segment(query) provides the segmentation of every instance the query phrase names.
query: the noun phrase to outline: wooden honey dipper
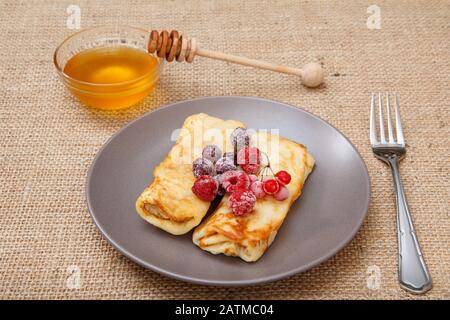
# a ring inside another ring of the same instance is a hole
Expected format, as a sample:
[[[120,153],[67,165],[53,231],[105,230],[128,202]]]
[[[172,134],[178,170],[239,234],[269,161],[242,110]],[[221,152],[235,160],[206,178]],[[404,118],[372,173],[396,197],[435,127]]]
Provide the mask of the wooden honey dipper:
[[[160,32],[152,30],[150,34],[148,45],[148,51],[152,54],[156,52],[157,56],[171,62],[175,60],[179,62],[186,61],[190,64],[196,55],[243,65],[268,70],[300,76],[302,80],[302,84],[308,87],[315,87],[320,85],[323,81],[323,71],[321,65],[317,63],[308,63],[301,69],[278,65],[259,60],[251,59],[215,51],[208,50],[199,48],[198,44],[195,38],[189,38],[182,36],[176,29],[169,32],[165,30]]]

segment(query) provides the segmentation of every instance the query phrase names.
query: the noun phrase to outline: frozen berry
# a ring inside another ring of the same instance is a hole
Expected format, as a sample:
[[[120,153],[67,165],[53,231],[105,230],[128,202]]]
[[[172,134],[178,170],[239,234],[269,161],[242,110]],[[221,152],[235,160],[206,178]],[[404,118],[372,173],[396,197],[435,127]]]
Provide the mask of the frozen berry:
[[[266,194],[263,188],[263,182],[262,182],[258,180],[256,181],[255,181],[250,185],[250,189],[255,195],[258,199],[264,198],[264,197]]]
[[[227,192],[226,191],[221,185],[221,177],[222,175],[220,174],[218,174],[214,176],[215,181],[218,183],[218,189],[217,194],[219,195],[223,195]]]
[[[215,166],[216,170],[216,173],[221,174],[227,171],[234,170],[236,170],[237,169],[232,158],[224,157],[222,157],[217,161]]]
[[[278,192],[280,188],[278,181],[273,178],[266,178],[263,183],[263,187],[264,191],[268,194],[274,194]]]
[[[261,159],[261,153],[259,149],[255,147],[244,147],[246,148],[240,150],[238,153],[237,158],[237,162],[246,173],[253,174],[257,173],[260,167]]]
[[[287,171],[281,170],[275,174],[275,176],[280,183],[284,185],[285,185],[289,184],[291,180],[291,176]]]
[[[210,176],[206,175],[201,175],[203,176],[198,177],[194,184],[191,191],[201,199],[205,201],[212,201],[215,197],[217,193],[218,188],[218,184],[214,178]]]
[[[248,177],[244,172],[238,171],[234,170],[236,171],[228,171],[222,174],[220,179],[221,181],[221,185],[226,191],[230,193],[238,189],[248,189],[250,185],[250,181]]]
[[[215,162],[222,157],[222,152],[218,145],[210,144],[204,147],[202,153],[202,157],[207,159],[213,162]]]
[[[232,132],[231,137],[232,144],[235,148],[237,151],[247,146],[249,146],[250,142],[250,136],[245,128],[239,127]]]
[[[231,194],[228,200],[228,204],[230,208],[235,215],[242,215],[248,213],[252,211],[255,205],[256,201],[256,197],[253,192],[249,190],[238,189]]]
[[[282,201],[288,198],[289,196],[289,191],[286,186],[282,185],[279,189],[273,196],[276,200],[281,201]]]
[[[234,157],[235,153],[233,152],[227,152],[223,154],[223,157],[232,159],[233,161],[234,159]]]
[[[250,184],[251,184],[259,179],[258,178],[256,175],[252,174],[251,174],[249,175],[248,175],[250,180]]]
[[[197,178],[203,175],[212,175],[214,167],[214,165],[210,160],[203,158],[196,158],[198,159],[194,160],[192,170],[195,177]]]

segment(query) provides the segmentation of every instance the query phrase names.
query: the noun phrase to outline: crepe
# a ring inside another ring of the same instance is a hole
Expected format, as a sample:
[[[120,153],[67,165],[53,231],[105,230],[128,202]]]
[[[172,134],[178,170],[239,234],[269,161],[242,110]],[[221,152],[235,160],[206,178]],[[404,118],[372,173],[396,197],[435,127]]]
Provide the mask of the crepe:
[[[199,224],[207,212],[211,202],[204,201],[197,197],[191,190],[195,180],[192,171],[192,161],[201,156],[202,148],[207,144],[217,144],[224,152],[233,151],[229,135],[237,127],[246,127],[242,122],[231,120],[224,120],[201,113],[190,116],[185,120],[175,144],[164,160],[153,169],[154,181],[141,193],[136,202],[136,210],[143,219],[155,226],[175,235],[180,235],[186,233]]]
[[[289,210],[294,201],[299,197],[306,179],[314,165],[314,158],[307,152],[306,147],[284,138],[262,132],[257,132],[258,141],[271,141],[279,138],[279,148],[268,153],[267,146],[258,145],[259,149],[269,154],[273,171],[286,170],[291,174],[292,180],[287,186],[290,193],[288,198],[282,201],[278,201],[272,197],[267,195],[262,199],[258,199],[253,211],[243,216],[234,215],[228,205],[228,195],[224,197],[215,212],[196,228],[193,234],[193,242],[202,249],[215,254],[224,254],[230,256],[237,256],[248,262],[257,261],[264,253],[273,241]],[[276,158],[277,151],[279,161],[273,164],[272,159]]]

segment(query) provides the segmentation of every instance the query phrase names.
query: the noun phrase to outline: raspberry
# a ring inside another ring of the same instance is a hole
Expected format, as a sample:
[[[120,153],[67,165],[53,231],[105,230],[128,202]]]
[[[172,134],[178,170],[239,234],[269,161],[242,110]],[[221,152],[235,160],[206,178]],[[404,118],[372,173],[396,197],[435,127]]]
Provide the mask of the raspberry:
[[[221,185],[226,191],[231,193],[235,190],[239,189],[243,189],[245,190],[249,188],[250,182],[249,178],[248,177],[244,172],[238,171],[227,171],[221,175]]]
[[[210,144],[204,147],[202,153],[202,157],[207,159],[213,162],[215,162],[222,157],[222,152],[218,145]]]
[[[250,145],[250,137],[246,129],[241,127],[238,127],[232,132],[231,137],[232,144],[234,147],[236,151],[238,151],[243,148]]]
[[[198,177],[193,186],[192,187],[192,191],[196,196],[205,201],[212,201],[216,195],[216,194],[218,190],[218,184],[214,178],[210,176],[206,175],[201,175],[203,176]]]
[[[221,185],[221,177],[222,175],[220,174],[218,174],[214,176],[214,180],[218,183],[218,189],[217,194],[219,195],[223,195],[227,192],[226,191]]]
[[[253,210],[256,202],[256,196],[252,191],[240,189],[238,189],[231,194],[228,200],[228,204],[232,211],[236,215],[242,215],[248,213]]]
[[[264,198],[264,197],[266,194],[263,188],[263,182],[256,180],[251,184],[250,189],[255,195],[258,199]]]
[[[280,188],[278,181],[273,178],[267,178],[263,183],[263,190],[268,194],[274,194],[278,192]]]
[[[238,153],[237,158],[237,162],[246,173],[252,174],[257,173],[260,167],[261,159],[261,153],[259,149],[255,147],[244,147],[246,148],[240,150]]]
[[[216,173],[221,174],[227,171],[234,170],[236,170],[237,169],[232,158],[225,157],[221,157],[216,163]]]
[[[282,184],[282,185],[286,185],[290,183],[291,179],[291,175],[286,171],[283,170],[276,173],[275,176],[277,178],[278,182]]]
[[[286,186],[282,185],[281,187],[280,185],[279,191],[273,195],[274,198],[279,201],[282,201],[288,198],[289,196],[289,191]]]
[[[214,165],[210,160],[203,158],[197,158],[193,163],[192,172],[193,170],[193,175],[197,178],[203,175],[211,175],[213,171]]]

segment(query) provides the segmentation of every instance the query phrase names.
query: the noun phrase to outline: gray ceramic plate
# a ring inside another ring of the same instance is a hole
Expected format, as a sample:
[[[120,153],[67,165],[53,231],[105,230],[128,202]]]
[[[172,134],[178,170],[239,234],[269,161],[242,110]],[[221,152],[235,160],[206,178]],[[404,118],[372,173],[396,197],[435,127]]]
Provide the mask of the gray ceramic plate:
[[[281,103],[257,98],[233,97],[210,97],[176,103],[147,114],[127,125],[116,133],[99,151],[88,173],[86,189],[88,207],[96,226],[109,242],[122,253],[136,263],[167,276],[186,281],[211,285],[249,285],[277,280],[308,269],[331,257],[348,243],[359,229],[367,213],[370,195],[370,182],[366,166],[354,146],[337,130],[329,124],[304,110]],[[192,232],[182,236],[174,236],[154,227],[140,218],[135,210],[135,200],[152,179],[152,169],[166,156],[173,144],[170,138],[173,129],[180,128],[186,116],[201,112],[226,119],[237,119],[256,129],[279,128],[281,135],[306,145],[316,160],[316,166],[306,183],[301,197],[295,202],[271,246],[257,263],[247,263],[238,258],[221,255],[216,256],[201,250],[191,242]]]

